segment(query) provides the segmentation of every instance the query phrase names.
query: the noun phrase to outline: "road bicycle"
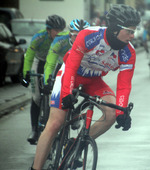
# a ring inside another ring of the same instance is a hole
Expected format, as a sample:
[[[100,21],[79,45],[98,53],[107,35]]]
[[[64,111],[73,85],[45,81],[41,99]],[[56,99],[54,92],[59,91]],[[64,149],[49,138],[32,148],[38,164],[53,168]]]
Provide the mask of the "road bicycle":
[[[49,117],[50,109],[50,98],[51,90],[52,90],[55,79],[56,76],[59,69],[60,69],[61,65],[60,63],[57,63],[55,68],[53,74],[49,76],[48,82],[48,86],[50,86],[49,91],[48,89],[46,94],[44,91],[44,74],[38,73],[33,72],[35,71],[28,71],[27,74],[28,79],[31,81],[31,88],[34,92],[35,88],[35,81],[34,77],[38,77],[38,81],[40,90],[40,111],[38,123],[38,137],[39,139],[39,137],[44,129],[46,125],[47,121]],[[21,79],[21,84],[23,84],[26,88],[29,83],[25,80],[26,79]],[[37,140],[38,142],[38,138]]]
[[[124,108],[114,104],[106,102],[107,101],[102,100],[100,96],[91,96],[87,94],[82,92],[82,86],[80,85],[79,87],[73,90],[73,94],[74,96],[77,101],[80,95],[83,99],[75,105],[74,108],[69,110],[67,116],[66,114],[66,119],[65,123],[55,138],[50,152],[47,160],[44,166],[44,169],[51,170],[72,170],[76,169],[89,170],[96,170],[98,153],[97,149],[97,145],[94,139],[93,139],[89,136],[89,132],[92,120],[94,107],[95,107],[101,110],[102,105],[106,106],[123,111],[126,116],[130,116],[129,115],[133,107],[133,103],[129,103],[128,107]],[[82,122],[82,125],[80,125],[80,128],[76,130],[78,134],[74,133],[75,137],[71,132],[71,126],[76,122]],[[71,114],[75,114],[76,116],[72,118]]]
[[[40,90],[40,111],[38,123],[38,139],[44,129],[48,119],[50,110],[49,101],[50,103],[49,95],[51,94],[47,93],[48,94],[44,93],[43,89],[44,91],[44,74],[39,73],[35,73],[33,71],[26,73],[30,75],[29,76],[31,80],[31,89],[34,90],[34,77],[38,77],[38,81]],[[51,81],[54,81],[51,76],[49,79],[49,83]]]

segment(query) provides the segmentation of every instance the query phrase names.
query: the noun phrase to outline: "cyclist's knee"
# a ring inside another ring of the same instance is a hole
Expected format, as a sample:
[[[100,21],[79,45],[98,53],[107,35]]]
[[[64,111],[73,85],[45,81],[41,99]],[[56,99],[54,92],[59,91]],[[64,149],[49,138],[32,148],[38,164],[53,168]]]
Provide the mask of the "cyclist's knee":
[[[113,124],[115,122],[116,118],[116,110],[112,108],[104,106],[102,108],[104,112],[105,116],[105,121],[109,124]],[[103,96],[103,98],[101,99],[105,100],[110,103],[114,103],[115,105],[116,101],[116,98],[114,96],[108,95],[107,96]]]
[[[115,123],[116,117],[116,113],[115,109],[107,108],[105,111],[105,120],[108,125],[110,124],[110,125]]]
[[[61,127],[64,122],[65,118],[65,112],[58,109],[55,109],[51,108],[50,116],[46,126],[46,129],[50,132],[54,132],[54,133],[58,132],[58,131]]]
[[[54,133],[58,132],[59,128],[60,130],[61,125],[62,125],[60,121],[56,120],[54,120],[50,122],[49,128],[48,128],[50,132],[54,132]]]

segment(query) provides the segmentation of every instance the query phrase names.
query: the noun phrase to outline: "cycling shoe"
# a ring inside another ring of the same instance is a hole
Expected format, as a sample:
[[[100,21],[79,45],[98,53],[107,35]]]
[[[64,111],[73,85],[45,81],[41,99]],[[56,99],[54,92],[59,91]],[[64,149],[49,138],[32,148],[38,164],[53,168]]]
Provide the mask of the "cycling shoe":
[[[29,134],[29,138],[28,136],[27,140],[31,145],[36,145],[37,144],[38,136],[38,132],[34,131],[33,131]]]

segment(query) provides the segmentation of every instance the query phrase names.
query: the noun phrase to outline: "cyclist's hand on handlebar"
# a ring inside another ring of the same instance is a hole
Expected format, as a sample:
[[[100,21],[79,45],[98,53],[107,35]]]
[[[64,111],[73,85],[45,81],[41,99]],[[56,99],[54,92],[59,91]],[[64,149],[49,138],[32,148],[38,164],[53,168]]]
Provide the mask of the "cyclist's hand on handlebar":
[[[50,94],[52,89],[51,86],[47,85],[44,85],[44,89],[43,87],[42,92],[45,94]]]
[[[123,115],[118,115],[116,119],[117,123],[119,123],[115,126],[118,130],[118,128],[123,127],[123,129],[121,130],[125,131],[129,130],[131,127],[131,120],[132,120],[130,116],[131,115],[125,114],[121,114]]]
[[[21,83],[24,87],[28,87],[30,82],[30,76],[28,71],[24,79],[23,75],[21,75]]]
[[[74,109],[74,105],[77,101],[77,99],[75,99],[74,95],[70,94],[68,95],[62,99],[62,109]]]
[[[50,94],[53,88],[54,82],[55,81],[52,77],[52,75],[50,75],[48,80],[47,81],[48,84],[44,85],[44,88],[42,90],[43,93],[46,94]]]

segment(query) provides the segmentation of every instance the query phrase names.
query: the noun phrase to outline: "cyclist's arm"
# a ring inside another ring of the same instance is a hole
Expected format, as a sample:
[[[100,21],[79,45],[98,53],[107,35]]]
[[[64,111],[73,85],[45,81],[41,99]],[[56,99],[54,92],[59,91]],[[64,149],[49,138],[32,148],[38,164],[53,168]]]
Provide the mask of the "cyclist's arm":
[[[130,93],[132,85],[131,84],[132,79],[134,71],[135,65],[135,60],[136,56],[135,51],[130,45],[131,50],[130,50],[126,53],[128,53],[128,58],[122,58],[126,56],[119,57],[121,58],[120,65],[120,71],[118,75],[117,84],[116,102],[116,104],[123,107],[127,107]],[[120,115],[118,114],[122,114],[124,113],[118,110],[116,110],[116,116]]]
[[[33,62],[36,52],[36,51],[38,48],[39,44],[41,40],[38,36],[38,32],[37,34],[35,34],[32,38],[30,45],[27,50],[24,58],[23,73],[23,75],[25,78],[27,71],[30,71],[32,66]]]
[[[45,84],[48,84],[47,81],[49,79],[49,75],[51,75],[52,74],[57,62],[59,55],[56,50],[53,46],[52,44],[51,46],[48,53],[46,60],[46,62],[44,68],[44,80]],[[58,51],[58,48],[57,49]]]
[[[51,45],[47,56],[46,61],[44,68],[45,79],[44,81],[46,85],[47,83],[47,79],[48,81],[49,75],[51,75],[52,74],[55,68],[57,62],[61,63],[62,65],[63,60],[64,59],[62,59],[65,54],[69,49],[70,47],[68,39],[69,37],[69,32],[67,31],[65,32],[61,32],[56,36]]]
[[[74,43],[73,42],[72,50],[71,48],[70,53],[65,62],[65,71],[63,79],[62,90],[62,97],[64,97],[68,95],[69,94],[71,94],[74,87],[75,78],[82,59],[85,51],[85,47],[84,36],[83,34],[79,34],[83,31],[80,31]]]
[[[66,63],[66,61],[69,55],[70,55],[71,50],[72,49],[68,50],[66,54],[65,54],[63,58],[63,62]]]
[[[27,50],[25,55],[24,58],[23,72],[23,76],[25,79],[27,71],[30,71],[31,69],[35,54],[35,51],[31,49],[33,48],[29,47]]]

